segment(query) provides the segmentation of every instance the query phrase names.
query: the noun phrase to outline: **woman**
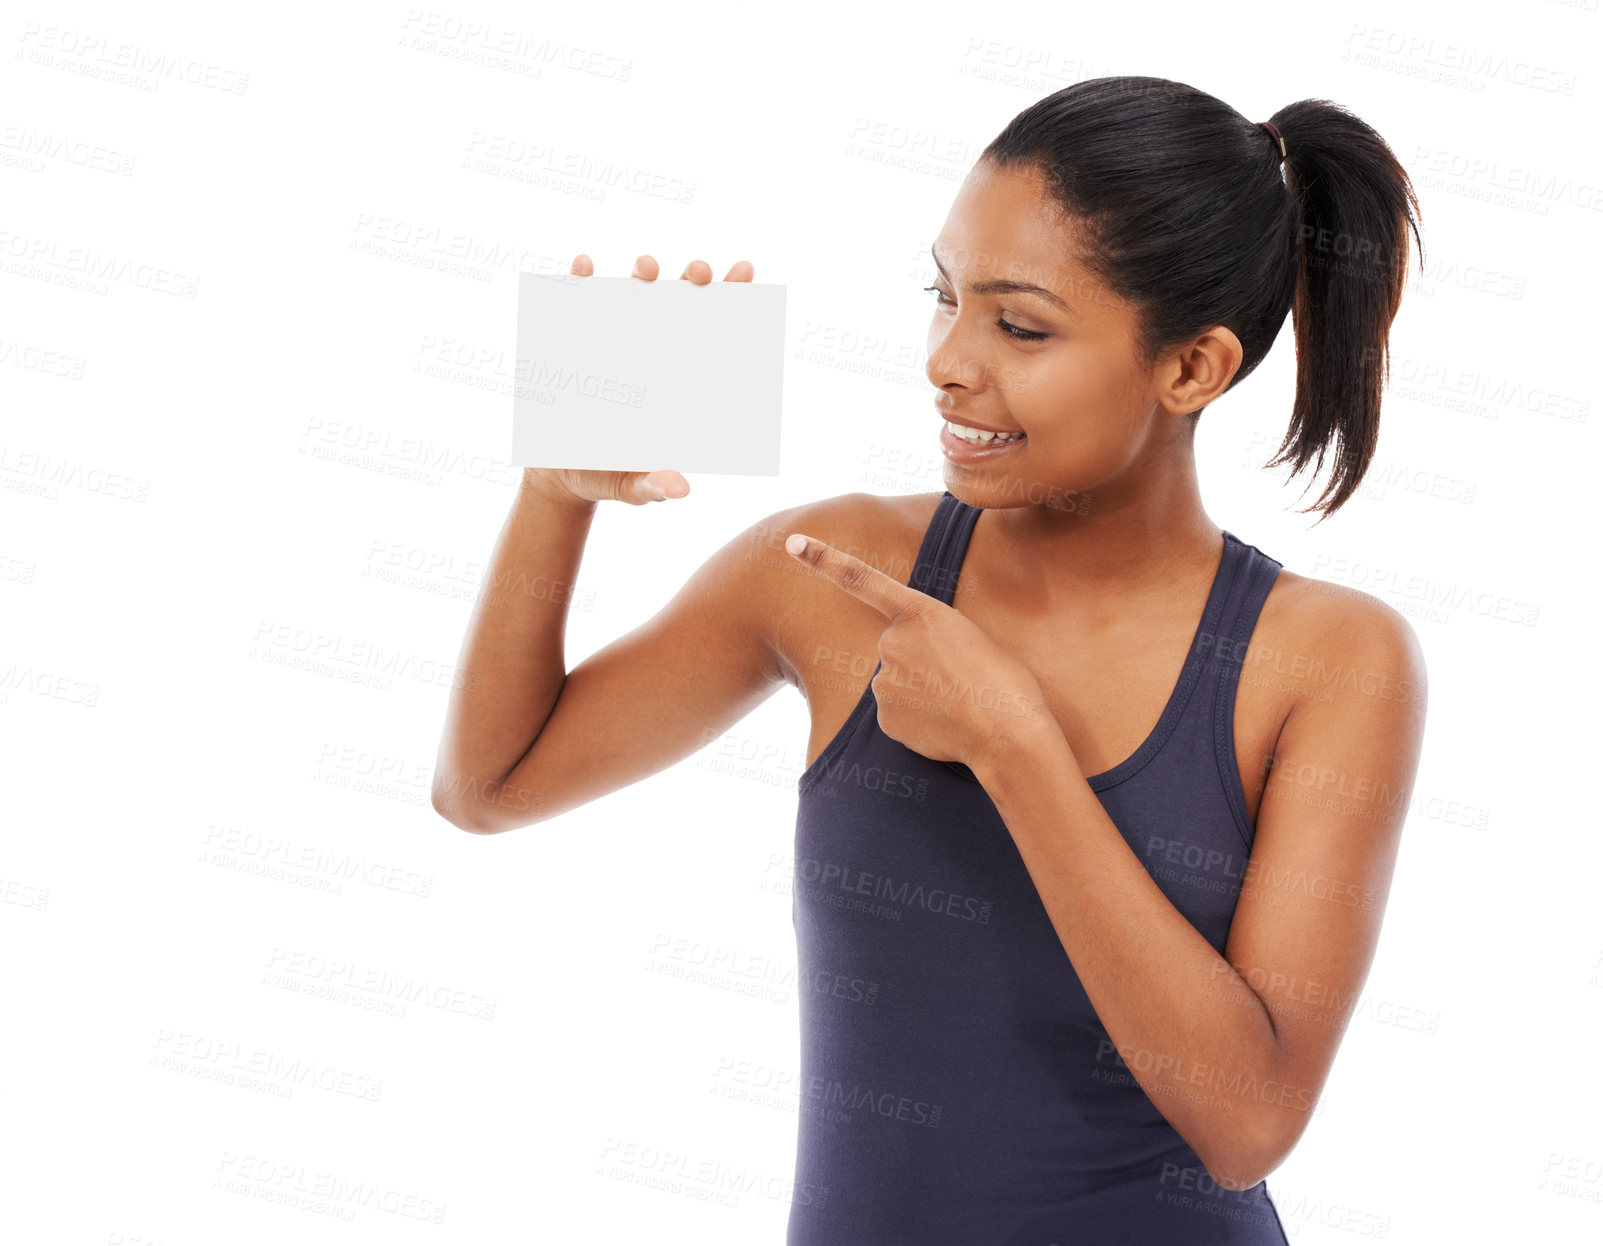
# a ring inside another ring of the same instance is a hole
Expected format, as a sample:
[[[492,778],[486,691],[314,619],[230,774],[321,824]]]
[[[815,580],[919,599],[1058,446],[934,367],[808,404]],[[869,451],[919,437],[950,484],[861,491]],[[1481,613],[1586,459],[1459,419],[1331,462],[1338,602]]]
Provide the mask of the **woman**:
[[[1256,125],[1212,96],[1164,79],[1122,77],[1076,83],[1026,109],[988,146],[932,247],[938,273],[928,355],[946,467],[941,496],[837,498],[772,514],[718,551],[653,620],[564,673],[564,600],[486,598],[473,618],[462,662],[495,675],[455,691],[440,754],[434,806],[458,827],[491,833],[555,816],[680,761],[789,681],[807,697],[813,729],[799,795],[793,896],[802,1004],[802,1108],[789,1242],[802,1243],[1285,1243],[1265,1182],[1306,1129],[1373,956],[1422,741],[1426,684],[1418,642],[1406,619],[1376,599],[1297,575],[1208,519],[1198,493],[1192,436],[1202,410],[1258,365],[1291,309],[1299,370],[1290,426],[1275,462],[1333,468],[1315,509],[1330,515],[1356,490],[1374,451],[1389,329],[1401,297],[1417,203],[1405,173],[1378,134],[1333,103],[1307,99]],[[643,502],[689,492],[680,474],[529,469],[494,556],[494,572],[571,584],[598,500]]]

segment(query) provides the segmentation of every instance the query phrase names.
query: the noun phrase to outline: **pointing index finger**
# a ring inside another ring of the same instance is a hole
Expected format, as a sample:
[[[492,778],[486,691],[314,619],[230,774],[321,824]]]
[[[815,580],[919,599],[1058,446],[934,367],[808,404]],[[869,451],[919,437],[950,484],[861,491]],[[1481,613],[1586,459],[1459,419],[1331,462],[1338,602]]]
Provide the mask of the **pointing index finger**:
[[[820,572],[845,591],[879,610],[889,619],[923,610],[934,598],[898,581],[852,556],[802,534],[790,534],[785,543],[786,551]]]

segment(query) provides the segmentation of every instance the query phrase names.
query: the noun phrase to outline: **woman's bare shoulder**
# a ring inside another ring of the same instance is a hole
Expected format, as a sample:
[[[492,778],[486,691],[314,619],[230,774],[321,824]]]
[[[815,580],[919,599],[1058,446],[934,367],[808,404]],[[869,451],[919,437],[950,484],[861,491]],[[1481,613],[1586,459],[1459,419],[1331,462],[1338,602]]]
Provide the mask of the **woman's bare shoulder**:
[[[775,512],[763,523],[778,536],[773,545],[783,553],[783,538],[791,532],[804,533],[855,557],[905,583],[910,576],[914,557],[942,494],[934,493],[888,496],[855,491],[816,500]]]
[[[869,609],[845,597],[837,587],[784,551],[784,541],[790,533],[803,533],[848,554],[903,583],[908,583],[922,539],[942,494],[881,495],[855,491],[803,503],[772,514],[753,528],[765,548],[763,596],[773,603],[771,642],[792,668],[814,638],[827,633],[843,611]]]
[[[1308,683],[1310,692],[1331,692],[1334,684],[1372,693],[1395,689],[1424,691],[1424,664],[1420,641],[1408,617],[1380,598],[1346,584],[1305,576],[1282,568],[1265,602],[1248,650],[1247,663],[1271,664],[1280,677]]]

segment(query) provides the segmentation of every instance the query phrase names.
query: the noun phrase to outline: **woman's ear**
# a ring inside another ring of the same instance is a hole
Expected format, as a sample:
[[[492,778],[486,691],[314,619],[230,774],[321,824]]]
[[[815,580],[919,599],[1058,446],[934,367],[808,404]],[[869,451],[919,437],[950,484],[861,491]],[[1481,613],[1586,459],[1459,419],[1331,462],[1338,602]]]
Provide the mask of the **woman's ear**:
[[[1242,344],[1232,330],[1220,325],[1206,330],[1184,346],[1171,351],[1165,357],[1160,374],[1159,398],[1166,409],[1176,414],[1185,414],[1199,410],[1221,395],[1240,367],[1243,356]]]

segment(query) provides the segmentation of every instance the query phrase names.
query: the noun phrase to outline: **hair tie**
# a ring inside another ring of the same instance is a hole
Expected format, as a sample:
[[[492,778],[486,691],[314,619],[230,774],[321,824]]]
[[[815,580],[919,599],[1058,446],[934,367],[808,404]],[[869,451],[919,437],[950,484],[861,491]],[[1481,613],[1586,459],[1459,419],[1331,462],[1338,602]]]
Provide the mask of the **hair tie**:
[[[1279,144],[1281,161],[1284,161],[1287,157],[1285,141],[1279,130],[1273,123],[1267,121],[1258,123],[1260,127],[1265,129]]]

